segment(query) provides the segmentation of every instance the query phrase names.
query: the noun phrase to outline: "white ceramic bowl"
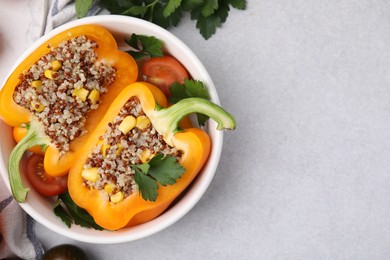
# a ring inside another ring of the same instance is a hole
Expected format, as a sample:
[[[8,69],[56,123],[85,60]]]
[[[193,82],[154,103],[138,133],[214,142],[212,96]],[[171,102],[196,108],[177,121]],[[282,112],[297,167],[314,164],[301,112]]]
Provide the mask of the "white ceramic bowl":
[[[118,231],[99,231],[92,229],[88,229],[75,225],[69,228],[54,214],[52,208],[53,200],[43,197],[36,193],[34,189],[30,189],[26,202],[20,204],[23,209],[37,221],[46,227],[60,234],[75,240],[92,243],[105,244],[121,243],[131,241],[145,237],[160,231],[169,226],[185,215],[199,200],[208,187],[213,177],[217,167],[221,153],[223,137],[223,132],[215,130],[217,125],[212,121],[205,127],[212,140],[212,147],[210,156],[203,169],[183,196],[176,203],[160,216],[149,222],[136,226],[128,228],[124,228]],[[146,21],[130,17],[110,15],[101,15],[77,20],[66,24],[52,31],[33,44],[16,63],[11,70],[39,46],[54,35],[62,31],[72,27],[84,24],[98,24],[103,26],[111,32],[117,40],[119,48],[126,46],[123,39],[132,33],[148,35],[152,35],[160,39],[164,42],[167,51],[181,62],[187,69],[193,78],[203,81],[208,87],[211,99],[215,103],[219,104],[218,96],[214,85],[207,71],[195,54],[181,41],[168,31],[160,27]],[[0,120],[0,174],[10,190],[7,171],[7,163],[9,156],[11,150],[15,144],[12,137],[11,127],[9,127]],[[25,185],[29,185],[26,179],[23,179]]]

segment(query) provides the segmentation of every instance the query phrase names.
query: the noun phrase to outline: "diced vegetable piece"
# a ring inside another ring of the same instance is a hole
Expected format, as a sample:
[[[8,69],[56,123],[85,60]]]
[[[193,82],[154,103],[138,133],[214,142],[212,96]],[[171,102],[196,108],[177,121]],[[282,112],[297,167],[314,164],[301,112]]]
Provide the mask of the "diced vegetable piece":
[[[114,189],[114,185],[111,183],[109,183],[105,185],[104,188],[105,192],[108,194],[112,194],[112,193]]]
[[[57,71],[62,67],[62,63],[60,61],[56,60],[55,60],[51,62],[52,69],[53,71]]]
[[[140,129],[144,129],[147,128],[150,123],[150,121],[148,117],[144,116],[138,116],[136,120],[136,127]]]
[[[107,155],[107,151],[110,147],[110,145],[105,143],[102,145],[102,153],[105,158]]]
[[[86,89],[82,87],[80,88],[78,88],[74,89],[73,94],[72,92],[73,96],[74,96],[78,97],[81,101],[85,101],[86,100],[89,93],[90,92]]]
[[[45,107],[42,103],[34,101],[31,101],[31,106],[34,110],[38,112],[42,112],[43,111]]]
[[[89,181],[94,182],[96,182],[97,181],[99,176],[98,172],[98,168],[96,167],[92,167],[94,168],[88,168],[83,170],[81,176],[82,174],[82,177]]]
[[[119,126],[118,125],[118,129],[124,134],[127,134],[130,130],[134,128],[136,124],[136,119],[132,116],[126,116]]]
[[[88,96],[88,99],[92,102],[90,103],[95,104],[99,101],[100,97],[100,94],[98,90],[94,89],[93,89]]]
[[[153,156],[152,152],[148,149],[146,149],[142,151],[140,155],[140,159],[142,163],[147,163]]]
[[[41,90],[42,86],[42,81],[40,80],[35,80],[31,82],[31,86],[35,88],[37,91]]]
[[[51,79],[56,79],[59,75],[57,71],[49,70],[45,70],[44,74],[46,78]]]
[[[122,201],[124,198],[124,194],[120,191],[116,193],[115,194],[110,196],[110,201],[114,203],[118,203]]]
[[[117,144],[116,156],[119,156],[121,153],[123,149],[123,145],[120,143]]]

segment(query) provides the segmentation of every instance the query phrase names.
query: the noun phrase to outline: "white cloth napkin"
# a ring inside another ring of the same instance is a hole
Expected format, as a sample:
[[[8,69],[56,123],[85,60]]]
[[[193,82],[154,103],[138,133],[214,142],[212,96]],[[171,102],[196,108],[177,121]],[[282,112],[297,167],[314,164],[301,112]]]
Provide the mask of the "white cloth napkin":
[[[23,259],[35,259],[39,260],[43,254],[44,250],[40,242],[35,236],[34,227],[35,221],[23,211],[19,205],[13,198],[2,179],[0,177],[0,259],[16,256]],[[41,11],[44,19],[36,19],[38,15],[32,17],[34,21],[31,22],[30,35],[34,35],[35,39],[30,39],[33,41],[53,29],[65,23],[76,19],[75,5],[74,0],[46,0]],[[86,16],[97,15],[101,9],[95,2]],[[41,0],[30,0],[31,7],[37,4],[42,4]]]

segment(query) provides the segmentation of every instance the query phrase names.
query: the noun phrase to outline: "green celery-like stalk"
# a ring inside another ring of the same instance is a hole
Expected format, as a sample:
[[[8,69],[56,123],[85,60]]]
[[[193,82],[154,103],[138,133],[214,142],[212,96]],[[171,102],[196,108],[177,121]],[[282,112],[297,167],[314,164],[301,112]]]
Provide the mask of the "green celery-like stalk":
[[[26,127],[28,131],[21,141],[15,146],[11,152],[8,163],[8,173],[11,189],[12,194],[16,201],[20,203],[25,201],[29,188],[25,187],[22,181],[19,169],[21,159],[24,153],[30,148],[34,146],[41,146],[44,151],[51,140],[44,134],[43,126],[37,121],[33,119]]]

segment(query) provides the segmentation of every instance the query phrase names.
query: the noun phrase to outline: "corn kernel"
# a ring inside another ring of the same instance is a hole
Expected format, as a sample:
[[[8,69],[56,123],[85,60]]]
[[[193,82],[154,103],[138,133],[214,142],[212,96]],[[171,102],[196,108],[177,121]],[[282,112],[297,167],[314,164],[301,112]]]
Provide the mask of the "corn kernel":
[[[110,196],[110,201],[113,203],[117,203],[121,202],[124,198],[124,196],[122,192],[120,191]]]
[[[107,151],[110,147],[110,145],[105,143],[102,145],[102,153],[105,158],[107,155]]]
[[[96,182],[98,179],[99,178],[98,169],[97,167],[92,167],[94,168],[88,168],[83,170],[81,174],[82,177],[87,180],[92,182]]]
[[[43,111],[45,107],[42,103],[34,101],[31,101],[31,105],[32,109],[38,112],[42,112]]]
[[[38,91],[42,89],[42,81],[40,80],[35,80],[31,82],[31,86],[33,87]]]
[[[118,127],[118,128],[122,133],[127,134],[130,130],[134,128],[136,124],[136,119],[132,116],[126,116],[119,126]]]
[[[51,62],[52,70],[57,71],[62,67],[62,63],[59,61],[57,60],[55,60]]]
[[[90,103],[95,104],[99,101],[100,97],[100,94],[98,90],[94,89],[93,89],[88,96],[88,99],[92,102]]]
[[[105,192],[108,194],[112,194],[112,193],[114,190],[114,185],[111,183],[109,183],[105,185],[104,188]]]
[[[140,159],[142,163],[147,163],[153,156],[152,152],[148,149],[146,149],[142,151],[140,155]]]
[[[44,74],[46,78],[52,79],[56,79],[59,75],[58,72],[51,70],[45,70]]]
[[[80,88],[78,88],[74,89],[72,95],[78,97],[81,101],[85,101],[87,98],[89,91],[86,89],[82,87]]]
[[[136,127],[140,129],[144,129],[147,128],[150,123],[150,121],[148,117],[144,116],[138,116],[136,120]]]
[[[123,147],[121,143],[118,143],[117,145],[116,156],[120,156],[121,153],[123,149]]]

